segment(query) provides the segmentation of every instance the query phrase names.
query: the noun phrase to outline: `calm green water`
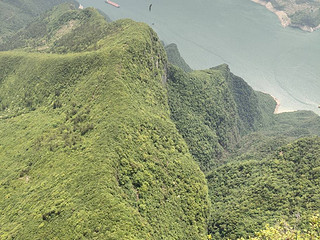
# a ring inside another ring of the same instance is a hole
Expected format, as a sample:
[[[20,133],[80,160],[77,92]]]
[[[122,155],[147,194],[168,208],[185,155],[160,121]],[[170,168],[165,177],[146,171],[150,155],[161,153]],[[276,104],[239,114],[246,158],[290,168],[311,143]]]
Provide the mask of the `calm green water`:
[[[222,63],[229,64],[231,71],[245,79],[254,89],[269,93],[281,101],[280,111],[286,111],[302,109],[313,110],[319,114],[320,94],[320,32],[308,33],[292,28],[282,28],[276,16],[263,7],[248,0],[176,0],[172,1],[166,0],[113,0],[122,6],[118,9],[107,4],[102,0],[78,0],[85,7],[91,6],[101,9],[112,19],[129,18],[149,24],[158,34],[161,39],[167,44],[172,42],[177,43],[182,56],[193,69],[203,69],[212,67]],[[153,3],[151,13],[148,9],[149,3]]]

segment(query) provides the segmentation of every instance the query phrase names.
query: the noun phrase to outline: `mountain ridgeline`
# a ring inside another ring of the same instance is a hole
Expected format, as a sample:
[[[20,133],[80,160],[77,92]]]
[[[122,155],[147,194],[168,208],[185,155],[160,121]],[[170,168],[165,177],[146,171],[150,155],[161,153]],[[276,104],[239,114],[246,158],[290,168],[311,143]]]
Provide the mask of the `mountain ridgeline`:
[[[210,236],[214,239],[229,239],[248,238],[254,235],[268,223],[272,225],[285,220],[287,225],[291,224],[296,229],[305,229],[307,236],[319,236],[319,233],[309,233],[320,230],[319,225],[311,230],[309,222],[310,217],[318,213],[320,204],[318,187],[320,176],[316,173],[320,165],[318,153],[319,143],[319,137],[311,137],[320,134],[320,117],[311,111],[301,111],[278,114],[273,113],[277,103],[270,95],[255,91],[242,79],[231,73],[227,65],[221,65],[210,69],[188,73],[179,68],[175,61],[176,66],[170,66],[168,78],[168,92],[171,117],[187,143],[191,153],[201,168],[206,174],[211,202],[211,210],[208,228]],[[277,235],[267,234],[258,232],[258,239],[279,239]],[[295,140],[306,136],[310,137],[294,142]],[[290,236],[298,236],[297,232]],[[265,238],[266,234],[271,237]]]
[[[0,156],[2,163],[0,181],[0,239],[211,239],[251,237],[268,223],[272,225],[283,219],[298,228],[309,230],[307,222],[319,209],[319,146],[319,137],[298,138],[320,134],[319,115],[304,111],[273,115],[276,103],[270,95],[255,91],[241,78],[232,74],[227,64],[208,69],[193,71],[181,57],[175,44],[164,47],[154,31],[145,24],[127,20],[108,22],[97,10],[90,8],[80,10],[73,4],[65,3],[43,14],[19,30],[8,27],[10,34],[1,32],[0,53]],[[296,215],[302,216],[297,220],[291,220]]]
[[[179,238],[202,239],[206,236],[206,225],[209,209],[208,191],[204,175],[193,160],[183,139],[170,118],[165,85],[167,60],[162,46],[155,33],[147,25],[127,20],[101,24],[92,30],[99,36],[94,43],[86,43],[87,32],[77,30],[89,23],[99,22],[102,18],[94,9],[78,10],[70,9],[68,4],[57,8],[51,13],[61,24],[57,31],[73,21],[65,15],[86,16],[85,20],[75,24],[72,31],[64,31],[63,41],[49,46],[51,53],[21,45],[20,50],[1,52],[0,96],[1,102],[0,122],[2,171],[0,176],[1,210],[1,223],[0,238],[5,239],[150,239],[175,239]],[[81,52],[78,48],[68,50],[70,38],[78,46],[84,46]],[[43,34],[39,34],[39,39],[34,38],[35,42],[42,39]],[[66,14],[59,15],[64,7]],[[103,37],[99,34],[105,30]]]
[[[179,131],[187,142],[191,152],[203,171],[207,172],[211,170],[216,166],[224,162],[228,154],[240,140],[242,136],[268,125],[272,121],[273,115],[273,111],[276,105],[274,100],[269,96],[261,97],[262,93],[256,92],[242,79],[236,76],[231,73],[228,66],[224,64],[207,70],[195,71],[187,73],[174,66],[169,66],[168,85],[168,92],[171,115]]]

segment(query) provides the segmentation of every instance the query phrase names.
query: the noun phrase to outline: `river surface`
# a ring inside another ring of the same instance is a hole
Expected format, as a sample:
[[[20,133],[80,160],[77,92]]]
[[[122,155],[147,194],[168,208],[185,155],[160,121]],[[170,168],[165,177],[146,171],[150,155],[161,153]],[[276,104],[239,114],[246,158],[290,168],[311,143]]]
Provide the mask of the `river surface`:
[[[182,56],[192,69],[206,69],[226,62],[233,73],[241,77],[251,85],[254,89],[268,93],[277,98],[280,102],[279,112],[306,109],[320,114],[318,107],[320,103],[320,31],[310,33],[295,29],[282,27],[276,15],[270,12],[264,7],[247,0],[142,0],[113,0],[121,5],[119,9],[105,3],[103,0],[77,0],[85,7],[93,6],[105,12],[112,20],[123,18],[128,18],[149,24],[166,44],[176,43]],[[149,12],[149,6],[152,2],[152,8]]]

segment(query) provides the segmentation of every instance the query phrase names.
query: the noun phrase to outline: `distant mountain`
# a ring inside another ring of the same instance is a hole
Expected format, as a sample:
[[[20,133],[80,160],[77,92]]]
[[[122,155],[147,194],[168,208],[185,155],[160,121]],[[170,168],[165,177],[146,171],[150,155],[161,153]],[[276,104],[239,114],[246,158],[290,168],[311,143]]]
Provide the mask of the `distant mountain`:
[[[190,67],[181,56],[179,51],[177,45],[173,43],[170,44],[165,46],[165,50],[167,54],[168,60],[170,63],[174,65],[179,67],[186,72],[191,72],[192,70]]]
[[[89,10],[78,11],[75,5],[67,3],[60,5],[40,16],[40,17],[33,21],[26,27],[18,31],[10,37],[7,37],[0,46],[0,50],[4,50],[23,49],[24,51],[35,52],[59,53],[78,52],[85,50],[89,47],[96,49],[98,48],[97,43],[98,41],[106,36],[111,29],[105,20],[98,11],[87,11]]]
[[[32,21],[34,17],[38,16],[46,11],[50,9],[54,6],[66,2],[76,4],[76,1],[72,0],[49,0],[51,1],[43,0],[2,0],[0,3],[0,44],[4,38],[10,36],[20,29],[28,25]]]

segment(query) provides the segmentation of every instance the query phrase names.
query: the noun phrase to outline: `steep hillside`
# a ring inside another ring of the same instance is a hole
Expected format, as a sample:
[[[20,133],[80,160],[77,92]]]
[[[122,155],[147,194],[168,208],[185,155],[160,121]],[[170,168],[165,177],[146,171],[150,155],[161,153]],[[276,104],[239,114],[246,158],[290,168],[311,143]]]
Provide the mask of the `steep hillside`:
[[[233,239],[252,236],[268,223],[274,225],[280,220],[289,222],[296,229],[309,229],[307,221],[319,208],[319,191],[315,190],[320,177],[309,173],[310,168],[316,171],[318,162],[317,150],[320,142],[318,138],[301,140],[291,146],[279,148],[301,137],[308,136],[320,135],[320,117],[311,111],[301,111],[278,114],[273,114],[277,103],[270,95],[255,91],[242,79],[232,74],[227,65],[221,65],[211,69],[186,73],[176,67],[169,66],[168,87],[169,101],[171,116],[180,132],[186,141],[191,152],[203,171],[207,173],[207,178],[211,202],[211,213],[209,227],[209,235],[214,239]],[[278,227],[272,228],[268,228],[258,233],[257,239],[265,239],[259,236],[274,236],[267,239],[278,239],[275,232]],[[301,161],[299,165],[294,164],[287,159],[283,160],[281,156],[285,154],[283,149],[294,157],[295,161]],[[304,169],[302,174],[297,175],[298,169]],[[301,236],[309,236],[307,232],[302,234],[295,232]],[[304,155],[308,155],[309,162],[304,159]],[[309,201],[311,195],[313,200]]]
[[[250,235],[260,229],[267,223],[274,224],[282,218],[287,221],[296,228],[303,229],[308,228],[308,221],[309,217],[318,212],[320,204],[320,189],[319,191],[320,177],[319,173],[320,165],[320,137],[302,139],[281,148],[275,152],[273,156],[259,161],[254,160],[227,164],[216,169],[212,173],[207,176],[213,206],[211,216],[211,222],[209,226],[209,231],[214,235],[214,239],[221,239],[243,237]]]
[[[37,16],[53,7],[54,6],[66,2],[75,4],[75,1],[71,0],[49,0],[51,1],[43,0],[2,0],[0,3],[0,44],[4,38],[10,36],[20,29],[28,25],[32,21],[35,16]]]
[[[78,10],[75,5],[63,4],[46,13],[0,43],[0,154],[2,170],[0,175],[0,235],[1,239],[207,239],[207,229],[214,239],[249,237],[269,223],[276,227],[260,231],[259,236],[278,231],[277,222],[283,219],[296,229],[308,229],[308,221],[319,209],[319,157],[320,139],[316,137],[294,140],[305,136],[320,135],[320,117],[308,110],[274,115],[276,103],[270,95],[255,91],[241,78],[232,74],[228,66],[224,64],[207,70],[191,71],[180,55],[176,45],[166,46],[167,55],[155,32],[145,24],[124,20],[109,23],[95,9]]]
[[[231,73],[229,67],[225,64],[207,70],[195,71],[190,73],[186,73],[176,67],[169,67],[168,88],[169,103],[171,111],[171,117],[176,124],[179,131],[185,139],[189,147],[191,152],[200,165],[201,169],[205,172],[212,170],[216,166],[225,162],[230,152],[234,151],[242,136],[263,128],[268,126],[275,121],[273,112],[276,104],[270,95],[266,95],[255,91],[241,78]]]
[[[186,72],[191,72],[192,70],[190,67],[181,56],[179,51],[177,45],[173,43],[170,44],[165,46],[165,50],[167,54],[168,60],[170,63],[178,67],[179,67]]]
[[[219,70],[224,77],[227,83],[236,104],[237,112],[240,119],[239,128],[242,135],[259,129],[263,127],[268,125],[273,117],[273,113],[276,106],[276,102],[272,98],[270,95],[260,93],[253,90],[242,78],[235,75],[231,72],[227,64],[223,64],[211,69]]]
[[[206,234],[206,224],[209,202],[205,178],[190,154],[187,146],[170,118],[165,84],[166,78],[166,57],[162,46],[155,33],[146,25],[127,20],[107,24],[103,23],[88,33],[95,36],[91,42],[86,41],[88,36],[76,28],[65,32],[62,37],[48,44],[51,53],[36,53],[38,46],[20,45],[25,50],[0,52],[0,156],[2,163],[0,178],[0,232],[0,239],[187,239],[204,239]],[[76,25],[88,29],[89,24],[81,20],[102,22],[95,9],[82,11],[52,12],[50,16],[59,20],[66,19],[53,28],[48,20],[45,30],[60,29],[70,23],[70,14],[80,20]],[[39,35],[35,40],[41,39],[43,35]],[[69,45],[72,37],[74,45]],[[22,36],[21,41],[28,40]]]
[[[226,63],[208,70],[194,71],[188,74],[177,67],[169,66],[167,84],[171,117],[176,124],[179,131],[185,139],[192,154],[204,172],[208,172],[216,166],[237,160],[260,159],[264,158],[283,145],[301,137],[320,135],[320,117],[311,111],[300,111],[278,114],[274,114],[277,102],[268,94],[255,91],[241,78],[233,75]],[[181,58],[177,49],[169,53],[173,56],[167,59],[173,64],[179,66],[175,59]]]
[[[168,72],[168,92],[171,117],[174,121],[179,131],[186,141],[192,154],[198,162],[203,171],[209,171],[221,161],[226,150],[234,145],[238,140],[240,136],[238,127],[239,119],[235,102],[227,82],[222,73],[218,70],[213,69],[200,71],[194,71],[190,73],[185,73],[180,69],[170,65]]]

